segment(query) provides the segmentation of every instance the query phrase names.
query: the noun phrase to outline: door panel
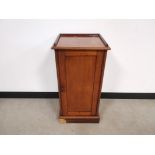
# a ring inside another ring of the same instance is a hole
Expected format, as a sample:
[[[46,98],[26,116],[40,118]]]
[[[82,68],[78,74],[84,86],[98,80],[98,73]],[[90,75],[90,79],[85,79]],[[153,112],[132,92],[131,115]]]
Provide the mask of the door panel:
[[[94,76],[96,60],[96,56],[92,56],[86,55],[84,56],[67,56],[65,57],[66,69],[66,84],[67,104],[67,108],[68,114],[73,114],[73,112],[78,114],[82,112],[87,112],[88,114],[91,113],[92,109],[92,105],[93,99],[92,101],[93,94],[93,90]]]
[[[98,52],[89,52],[83,51],[85,52],[75,52],[71,51],[73,52],[60,52],[59,56],[61,61],[60,67],[61,77],[63,76],[63,79],[59,80],[61,81],[61,87],[63,87],[63,91],[59,90],[61,91],[62,102],[63,112],[64,110],[64,115],[79,116],[86,115],[90,115],[94,114],[95,116],[96,108],[97,96],[99,85],[100,84],[96,82],[98,81],[99,83],[100,77],[100,73],[98,72],[101,67],[101,60],[102,58],[99,59],[98,54]],[[100,60],[99,62],[97,61]]]

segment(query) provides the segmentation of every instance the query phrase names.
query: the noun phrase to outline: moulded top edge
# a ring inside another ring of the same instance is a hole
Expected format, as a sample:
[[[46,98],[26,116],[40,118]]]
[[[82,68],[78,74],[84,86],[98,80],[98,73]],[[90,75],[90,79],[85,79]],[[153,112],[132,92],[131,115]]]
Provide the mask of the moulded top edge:
[[[100,34],[59,34],[55,42],[52,47],[52,49],[59,49],[64,50],[62,49],[78,50],[78,49],[81,50],[110,50],[110,48],[109,46]]]

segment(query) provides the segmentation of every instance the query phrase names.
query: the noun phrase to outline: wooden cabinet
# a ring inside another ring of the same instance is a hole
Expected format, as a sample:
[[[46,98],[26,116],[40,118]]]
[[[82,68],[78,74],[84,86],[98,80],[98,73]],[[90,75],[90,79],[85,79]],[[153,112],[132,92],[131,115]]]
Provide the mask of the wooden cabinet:
[[[101,92],[102,82],[105,64],[107,52],[110,48],[103,38],[102,38],[100,34],[60,34],[52,47],[55,51],[56,61],[59,92],[60,102],[60,113],[59,120],[67,122],[90,122],[95,123],[99,122],[99,112],[98,114],[100,96]]]

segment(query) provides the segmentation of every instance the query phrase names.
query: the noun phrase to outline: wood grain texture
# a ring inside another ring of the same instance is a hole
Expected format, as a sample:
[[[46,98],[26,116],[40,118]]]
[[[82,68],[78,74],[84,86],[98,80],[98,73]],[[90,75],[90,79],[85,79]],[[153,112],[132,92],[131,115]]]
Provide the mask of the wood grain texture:
[[[54,49],[72,49],[76,50],[77,48],[77,50],[81,49],[86,50],[109,50],[110,48],[106,42],[102,37],[100,34],[60,34],[57,38],[53,46],[51,47]]]
[[[67,123],[68,122],[99,122],[99,115],[98,111],[99,107],[99,102],[101,93],[102,81],[103,77],[106,58],[107,50],[82,50],[80,47],[79,50],[72,48],[74,49],[55,49],[56,62],[58,81],[59,92],[60,102],[60,119],[65,119]],[[89,36],[92,40],[95,38],[92,34]],[[72,42],[72,38],[76,37],[73,35],[69,36]],[[79,41],[77,45],[80,44],[79,47],[81,46],[80,41]],[[59,38],[56,43],[59,44]],[[75,36],[81,37],[81,35],[77,35]],[[66,47],[69,46],[67,43]],[[86,41],[85,44],[87,44]],[[91,44],[91,42],[88,43]],[[84,43],[81,44],[84,45]]]
[[[94,87],[93,83],[94,83],[95,68],[96,60],[96,56],[88,55],[88,54],[84,56],[85,55],[78,55],[78,52],[76,56],[67,56],[66,59],[66,76],[67,84],[66,82],[67,92],[67,103],[69,103],[68,106],[68,115],[90,115],[92,112],[92,107],[93,101],[92,96]]]

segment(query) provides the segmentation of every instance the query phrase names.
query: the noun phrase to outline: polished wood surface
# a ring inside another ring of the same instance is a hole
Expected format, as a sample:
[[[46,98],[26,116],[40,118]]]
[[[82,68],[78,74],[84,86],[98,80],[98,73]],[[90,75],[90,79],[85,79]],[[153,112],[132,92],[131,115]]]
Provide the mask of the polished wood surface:
[[[80,50],[78,49],[96,50],[94,49],[99,50],[109,50],[110,48],[103,38],[99,35],[101,34],[60,34],[57,39],[53,47],[55,49],[75,49]]]
[[[53,47],[55,50],[56,61],[57,71],[58,82],[60,101],[60,120],[64,119],[67,122],[90,122],[95,123],[99,122],[99,112],[98,114],[99,106],[99,102],[101,93],[102,81],[103,77],[106,58],[107,50],[97,50],[95,45],[99,47],[102,43],[96,44],[96,33],[94,36],[93,34],[89,35],[85,35],[82,37],[90,38],[86,42],[82,42],[83,39],[81,39],[82,35],[80,34],[70,34],[68,38],[67,43],[63,42],[63,45],[63,46],[68,47],[68,46],[73,47],[72,49],[65,49],[67,48],[59,49],[55,48],[62,46],[62,41],[60,40],[60,36],[67,36],[66,35],[60,35]],[[88,50],[84,47],[88,47],[88,44],[90,49],[91,46],[95,48]],[[76,48],[80,49],[74,49],[73,44],[76,42]],[[107,43],[103,45],[110,49]],[[94,39],[95,44],[92,43]],[[78,40],[77,43],[75,40]],[[70,44],[69,42],[70,39]]]

